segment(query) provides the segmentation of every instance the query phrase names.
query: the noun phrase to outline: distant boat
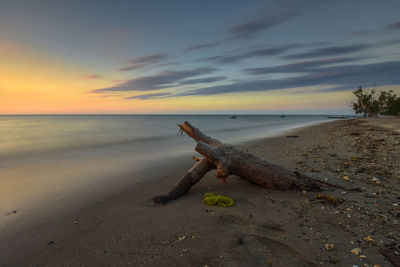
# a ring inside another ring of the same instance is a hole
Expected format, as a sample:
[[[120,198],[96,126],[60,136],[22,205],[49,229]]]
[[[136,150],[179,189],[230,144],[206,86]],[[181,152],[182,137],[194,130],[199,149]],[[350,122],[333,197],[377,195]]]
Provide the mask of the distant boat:
[[[285,115],[281,115],[282,116],[279,116],[283,118],[287,116]]]
[[[231,119],[236,119],[238,117],[234,115],[229,118]]]
[[[342,119],[347,118],[345,116],[341,115],[339,116],[328,116],[328,118]]]

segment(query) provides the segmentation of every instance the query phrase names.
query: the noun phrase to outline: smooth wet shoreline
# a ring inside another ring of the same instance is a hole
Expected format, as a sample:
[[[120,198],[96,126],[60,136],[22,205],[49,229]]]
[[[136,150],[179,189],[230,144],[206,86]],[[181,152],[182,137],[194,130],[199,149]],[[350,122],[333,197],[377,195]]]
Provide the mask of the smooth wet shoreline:
[[[133,186],[145,176],[159,176],[163,174],[156,171],[145,171],[166,164],[169,160],[181,162],[195,154],[193,141],[186,136],[180,137],[174,121],[191,118],[203,125],[208,120],[215,121],[223,125],[216,125],[209,134],[217,138],[221,136],[229,140],[221,139],[226,142],[233,138],[237,144],[244,143],[256,136],[274,136],[291,128],[317,123],[323,116],[295,116],[291,118],[282,118],[278,116],[249,116],[245,115],[233,120],[226,116],[94,116],[57,116],[28,116],[18,116],[18,122],[22,125],[14,124],[10,125],[12,119],[8,121],[9,129],[2,133],[2,137],[12,138],[12,133],[16,134],[18,142],[14,143],[15,149],[3,150],[0,156],[0,214],[5,214],[17,210],[17,215],[4,217],[0,222],[0,229],[16,219],[24,221],[27,217],[37,217],[46,210],[52,210],[54,206],[60,205],[65,209],[72,210],[120,190],[127,186]],[[36,150],[37,143],[29,145],[29,142],[34,142],[38,137],[49,138],[48,143]],[[115,126],[121,131],[132,130],[114,137],[104,130],[109,130]],[[150,133],[158,128],[154,125],[158,120],[160,128],[166,132]],[[237,132],[227,131],[232,128],[237,130],[239,126],[250,127]],[[95,140],[86,142],[92,133]],[[33,128],[33,134],[23,132]],[[77,138],[77,142],[71,142],[73,135]],[[168,139],[159,137],[168,134]],[[292,120],[293,124],[288,124],[286,120]],[[50,124],[56,123],[60,129]],[[82,126],[93,127],[87,129]],[[139,132],[132,132],[136,128]],[[143,134],[149,131],[149,135]]]

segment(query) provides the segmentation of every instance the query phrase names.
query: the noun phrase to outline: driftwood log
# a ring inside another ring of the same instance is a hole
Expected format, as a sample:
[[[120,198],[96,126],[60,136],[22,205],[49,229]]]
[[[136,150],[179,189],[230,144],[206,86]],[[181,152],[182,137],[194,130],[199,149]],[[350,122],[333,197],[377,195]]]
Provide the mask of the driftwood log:
[[[229,175],[235,175],[266,188],[280,190],[298,190],[315,191],[328,190],[338,188],[348,190],[354,190],[358,191],[360,189],[347,189],[343,187],[318,180],[304,175],[300,173],[275,164],[269,161],[255,156],[241,150],[234,146],[223,143],[206,135],[186,121],[182,125],[178,125],[181,131],[185,133],[197,142],[196,151],[205,157],[196,162],[194,166],[178,181],[170,192],[164,195],[159,195],[154,198],[155,203],[165,204],[169,201],[174,200],[185,194],[208,172],[213,169],[216,169],[216,177],[224,183]]]

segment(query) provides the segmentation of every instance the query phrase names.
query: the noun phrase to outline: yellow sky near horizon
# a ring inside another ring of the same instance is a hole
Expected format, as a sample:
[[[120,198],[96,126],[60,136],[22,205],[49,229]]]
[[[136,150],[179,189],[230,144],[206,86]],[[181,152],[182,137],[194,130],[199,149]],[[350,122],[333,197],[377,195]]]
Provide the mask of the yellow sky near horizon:
[[[127,100],[121,98],[138,94],[143,94],[143,92],[119,92],[112,96],[108,94],[98,94],[90,93],[90,90],[107,87],[113,84],[112,80],[120,77],[112,77],[88,78],[91,71],[50,56],[40,51],[30,49],[16,44],[7,43],[1,43],[0,48],[0,114],[26,114],[101,113],[162,113],[212,111],[236,110],[241,111],[252,110],[267,111],[272,110],[283,111],[331,109],[348,109],[352,96],[346,91],[321,93],[316,91],[325,87],[319,86],[261,92],[236,93],[206,96],[190,96],[144,100],[134,99]]]

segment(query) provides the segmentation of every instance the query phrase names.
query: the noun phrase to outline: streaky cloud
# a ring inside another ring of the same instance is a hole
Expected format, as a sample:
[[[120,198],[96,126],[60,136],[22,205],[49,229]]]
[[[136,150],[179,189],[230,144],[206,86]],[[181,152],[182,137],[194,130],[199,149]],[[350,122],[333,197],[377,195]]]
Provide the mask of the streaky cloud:
[[[276,56],[280,55],[285,52],[293,46],[289,45],[287,46],[268,47],[266,48],[258,49],[243,53],[237,54],[228,54],[202,58],[195,60],[195,62],[210,61],[212,61],[219,64],[229,64],[238,62],[249,58],[260,57],[265,57]]]
[[[159,93],[145,94],[139,95],[128,97],[123,98],[127,100],[132,99],[138,99],[142,100],[158,98],[162,97],[166,97],[171,95],[171,93],[166,92],[163,92]]]
[[[269,67],[253,68],[244,69],[245,72],[249,74],[258,75],[277,73],[300,73],[309,72],[316,68],[327,65],[332,64],[342,63],[349,62],[354,62],[365,58],[363,57],[337,57],[335,58],[319,59],[317,60],[301,61],[283,65]]]
[[[172,71],[163,71],[157,74],[153,75],[140,77],[133,79],[127,80],[118,84],[114,86],[98,89],[92,90],[91,93],[97,93],[115,91],[148,91],[162,89],[178,85],[179,82],[187,78],[211,73],[217,70],[216,69],[207,67],[201,67],[203,68],[192,69],[194,70]]]
[[[184,49],[184,50],[188,51],[204,49],[212,47],[214,47],[220,44],[222,42],[212,42],[208,43],[205,43],[201,44],[188,47]]]
[[[274,16],[270,16],[250,21],[240,24],[236,25],[229,29],[229,31],[231,34],[231,39],[245,39],[252,38],[261,33],[265,30],[269,28],[273,27],[293,18],[297,14],[293,13],[288,14],[283,14]]]
[[[151,65],[159,63],[167,59],[169,55],[163,54],[151,54],[139,57],[129,60],[130,65],[125,67],[121,67],[116,70],[125,71],[129,71],[131,70],[143,68],[148,66]]]
[[[193,62],[201,62],[216,61],[219,59],[224,57],[226,55],[217,55],[219,56],[215,56],[200,58],[193,60]]]
[[[169,62],[167,63],[163,63],[152,66],[155,67],[159,67],[170,66],[174,66],[182,64],[178,62]]]
[[[196,84],[205,83],[210,83],[218,81],[224,80],[227,78],[224,76],[214,76],[216,77],[211,77],[195,79],[185,80],[181,82],[180,81],[180,85]]]
[[[287,51],[292,46],[282,46],[280,47],[276,47],[260,49],[252,51],[246,54],[245,53],[245,57],[251,57],[268,56],[272,56],[281,54]]]
[[[371,45],[365,44],[354,44],[356,45],[340,46],[334,46],[318,48],[308,52],[282,56],[284,57],[281,58],[288,59],[302,59],[318,57],[337,56],[353,53],[365,51],[367,49],[371,47]]]
[[[352,31],[349,32],[349,34],[357,37],[370,36],[383,36],[389,34],[390,34],[394,31],[399,31],[400,29],[400,21],[398,21],[388,24],[387,24],[379,28],[373,29],[367,29]]]
[[[200,88],[180,93],[175,96],[206,95],[214,95],[230,93],[265,91],[312,86],[319,86],[324,85],[332,87],[333,86],[341,90],[344,88],[350,89],[355,88],[360,85],[369,86],[376,84],[380,86],[396,84],[400,84],[400,77],[397,70],[400,69],[400,61],[389,61],[378,63],[349,65],[330,67],[326,67],[314,70],[310,73],[304,75],[292,77],[276,79],[246,80],[229,84]]]
[[[191,46],[184,49],[185,51],[189,51],[205,49],[217,46],[224,43],[232,41],[232,39],[248,38],[252,38],[263,31],[263,30],[274,26],[284,22],[284,21],[288,20],[297,15],[297,14],[292,13],[290,14],[285,14],[257,19],[233,26],[229,30],[231,37],[229,38],[213,42],[203,43],[196,45]]]

